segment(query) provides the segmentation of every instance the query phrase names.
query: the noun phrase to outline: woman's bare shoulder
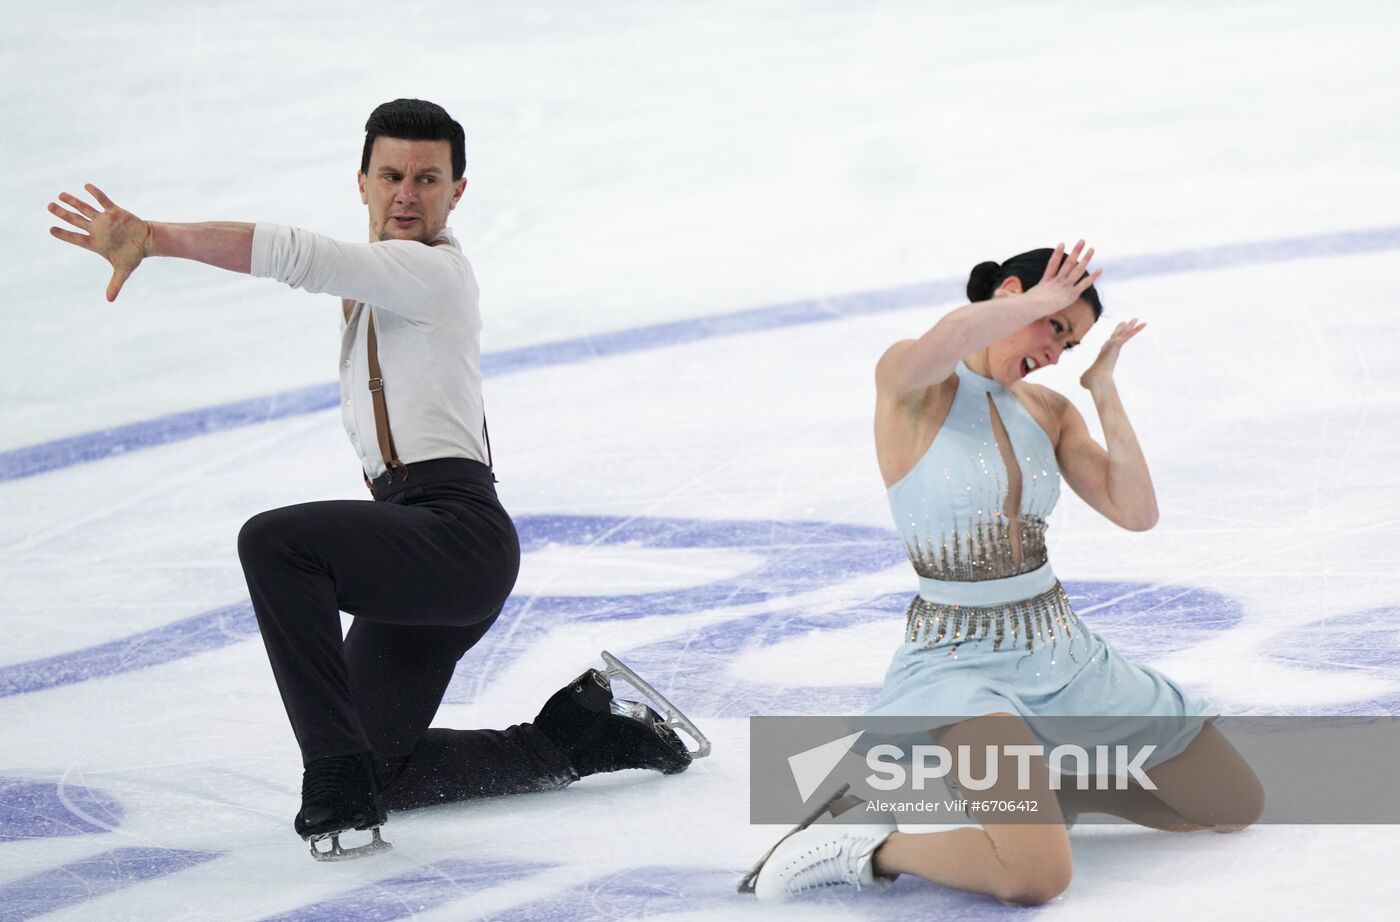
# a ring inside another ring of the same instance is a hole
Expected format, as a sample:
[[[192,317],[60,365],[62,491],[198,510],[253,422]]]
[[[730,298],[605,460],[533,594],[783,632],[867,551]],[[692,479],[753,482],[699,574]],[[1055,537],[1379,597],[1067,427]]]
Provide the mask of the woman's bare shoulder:
[[[875,417],[875,440],[878,459],[886,484],[890,485],[902,478],[927,451],[950,410],[957,387],[957,376],[952,374],[948,379],[925,388],[902,401],[878,399]]]
[[[1067,397],[1045,385],[1032,382],[1022,381],[1014,386],[1014,391],[1018,397],[1035,402],[1040,405],[1050,409],[1060,410],[1069,402]]]
[[[1012,392],[1057,446],[1063,415],[1072,404],[1064,395],[1042,384],[1022,381],[1013,387]]]

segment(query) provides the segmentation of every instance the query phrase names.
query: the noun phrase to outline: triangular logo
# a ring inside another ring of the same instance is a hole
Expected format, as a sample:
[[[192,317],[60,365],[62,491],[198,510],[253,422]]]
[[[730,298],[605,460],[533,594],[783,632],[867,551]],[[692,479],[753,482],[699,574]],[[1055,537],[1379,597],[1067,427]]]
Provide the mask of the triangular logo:
[[[788,762],[801,798],[804,802],[808,800],[865,731],[862,730],[789,757]]]

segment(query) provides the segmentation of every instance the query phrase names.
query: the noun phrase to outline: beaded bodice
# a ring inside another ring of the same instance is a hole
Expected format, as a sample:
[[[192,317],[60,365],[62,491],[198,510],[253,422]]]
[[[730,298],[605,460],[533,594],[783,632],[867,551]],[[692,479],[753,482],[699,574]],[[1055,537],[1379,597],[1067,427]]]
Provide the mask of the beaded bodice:
[[[890,506],[916,572],[925,579],[954,582],[972,582],[1007,578],[1035,570],[1047,562],[1045,541],[1046,519],[1059,498],[1059,471],[1050,439],[1013,394],[994,380],[980,376],[959,361],[957,389],[945,419],[928,450],[905,476],[888,489]],[[1007,514],[1008,493],[1015,489],[1019,478],[1019,503]],[[1019,477],[1008,477],[1007,457],[1013,457]]]

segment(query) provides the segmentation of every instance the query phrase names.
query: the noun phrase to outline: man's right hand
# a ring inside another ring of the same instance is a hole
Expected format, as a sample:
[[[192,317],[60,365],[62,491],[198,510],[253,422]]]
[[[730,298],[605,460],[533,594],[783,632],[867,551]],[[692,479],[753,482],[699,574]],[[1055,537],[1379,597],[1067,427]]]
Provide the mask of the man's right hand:
[[[89,183],[84,187],[101,206],[102,211],[66,191],[58,196],[60,201],[76,210],[72,211],[52,201],[48,206],[49,212],[84,233],[52,227],[50,232],[54,237],[103,256],[114,268],[106,293],[107,301],[114,301],[126,280],[150,252],[152,232],[148,223],[116,205],[100,189]]]

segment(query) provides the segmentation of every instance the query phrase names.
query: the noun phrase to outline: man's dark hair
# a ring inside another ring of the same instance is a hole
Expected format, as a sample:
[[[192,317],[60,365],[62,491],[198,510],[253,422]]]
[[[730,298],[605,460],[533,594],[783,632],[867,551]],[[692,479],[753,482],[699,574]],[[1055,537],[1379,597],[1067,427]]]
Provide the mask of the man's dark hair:
[[[371,114],[365,126],[366,136],[362,155],[361,172],[367,174],[375,138],[382,136],[407,140],[450,141],[452,181],[461,179],[465,171],[465,145],[463,128],[441,107],[425,100],[400,98],[380,105]]]

